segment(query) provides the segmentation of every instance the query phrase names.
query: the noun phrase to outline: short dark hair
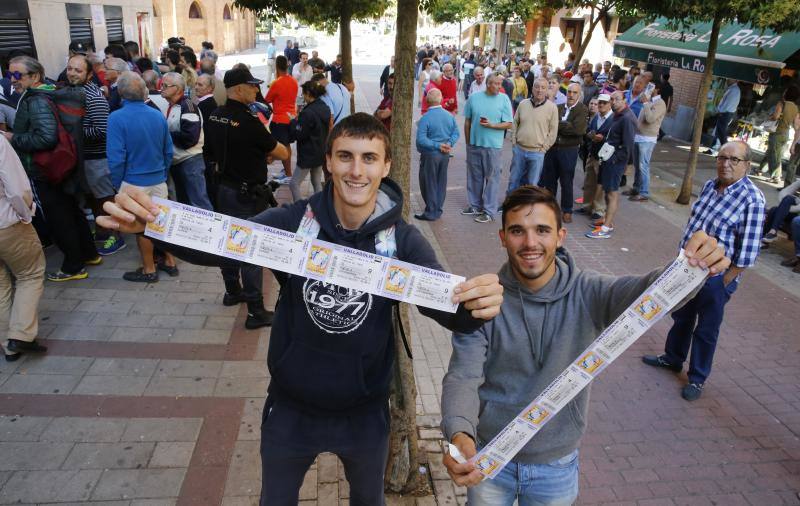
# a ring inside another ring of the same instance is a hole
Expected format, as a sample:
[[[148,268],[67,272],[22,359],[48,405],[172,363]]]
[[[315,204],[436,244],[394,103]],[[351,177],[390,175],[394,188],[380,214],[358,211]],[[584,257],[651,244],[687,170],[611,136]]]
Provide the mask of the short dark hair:
[[[153,70],[154,65],[151,59],[144,57],[140,57],[135,64],[139,70],[142,73],[148,70]]]
[[[75,54],[68,59],[68,61],[73,61],[71,60],[77,59],[82,60],[84,64],[87,72],[87,74],[91,74],[93,69],[86,56],[87,55],[79,54]]]
[[[104,49],[104,53],[111,56],[122,59],[126,62],[130,60],[130,56],[123,46],[118,44],[111,44]]]
[[[276,63],[275,61],[276,69],[285,72],[288,70],[288,62],[287,58],[283,55],[278,55],[276,58]]]
[[[377,137],[383,142],[385,149],[385,161],[391,161],[391,150],[389,133],[383,123],[372,115],[364,112],[359,112],[354,114],[347,116],[334,126],[328,138],[326,151],[327,155],[331,155],[334,141],[341,137],[349,137],[372,140]]]
[[[214,46],[212,42],[208,41],[204,41],[201,43],[201,47],[202,47],[209,50],[213,50],[214,48]]]
[[[323,73],[314,73],[311,78],[311,81],[316,82],[318,82],[327,79],[327,76]]]
[[[626,71],[622,69],[617,69],[612,75],[612,80],[613,84],[618,82],[626,77],[627,71]]]
[[[784,94],[784,100],[791,102],[795,102],[800,96],[800,89],[794,85],[790,85],[786,90]]]
[[[124,42],[123,46],[126,50],[131,56],[135,55],[139,55],[139,51],[140,51],[138,43],[134,41],[128,41]]]
[[[197,59],[195,53],[190,50],[183,50],[180,54],[192,69],[196,68],[197,63]]]
[[[515,210],[523,206],[538,204],[543,204],[550,208],[555,214],[557,225],[557,230],[562,229],[562,218],[561,209],[558,202],[553,194],[547,189],[531,185],[524,185],[508,193],[501,207],[502,211],[502,227],[505,229],[507,213]]]
[[[317,99],[324,95],[326,91],[325,87],[319,83],[319,80],[312,80],[305,82],[301,87],[303,93],[311,96],[315,99]]]

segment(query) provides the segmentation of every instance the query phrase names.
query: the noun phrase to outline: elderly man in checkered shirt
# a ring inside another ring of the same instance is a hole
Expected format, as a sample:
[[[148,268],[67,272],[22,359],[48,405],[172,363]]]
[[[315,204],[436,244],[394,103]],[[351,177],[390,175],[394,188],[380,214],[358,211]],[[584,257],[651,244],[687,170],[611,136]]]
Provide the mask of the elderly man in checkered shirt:
[[[732,262],[730,267],[724,274],[709,278],[694,298],[672,314],[674,323],[667,336],[664,355],[644,355],[643,360],[646,364],[680,372],[691,348],[687,384],[682,391],[682,397],[689,402],[701,397],[704,384],[710,373],[725,305],[736,289],[742,272],[754,264],[759,253],[765,215],[765,200],[763,194],[746,176],[751,161],[751,150],[745,142],[734,141],[724,144],[717,157],[717,178],[707,182],[694,206],[681,243],[681,248],[695,231],[702,230],[716,238]]]

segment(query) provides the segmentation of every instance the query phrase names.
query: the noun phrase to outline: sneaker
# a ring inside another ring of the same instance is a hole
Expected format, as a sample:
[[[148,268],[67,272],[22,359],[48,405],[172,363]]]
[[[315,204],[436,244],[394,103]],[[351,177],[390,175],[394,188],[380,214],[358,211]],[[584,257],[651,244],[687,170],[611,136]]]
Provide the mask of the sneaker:
[[[592,228],[596,228],[604,225],[604,216],[599,218],[591,221],[590,226]]]
[[[223,297],[223,302],[222,300],[223,305],[228,307],[237,305],[245,301],[240,294],[233,294],[226,292]]]
[[[639,194],[635,194],[637,195],[631,195],[628,199],[629,201],[638,202],[644,202],[649,201],[649,197],[645,195]]]
[[[639,191],[634,189],[630,189],[622,192],[622,195],[627,196],[635,196],[639,194]]]
[[[158,275],[158,271],[151,273],[144,273],[143,268],[139,267],[137,270],[124,273],[123,279],[127,281],[135,282],[154,283],[159,281]]]
[[[644,355],[641,360],[646,364],[655,367],[659,367],[666,368],[675,372],[679,372],[682,370],[682,366],[673,364],[666,360],[666,354],[655,356],[657,355]]]
[[[245,328],[250,330],[272,325],[274,313],[265,309],[263,307],[249,311],[245,323]]]
[[[101,264],[102,262],[102,256],[98,256],[94,258],[89,260],[84,261],[84,264],[90,266],[96,266]]]
[[[493,219],[489,214],[485,213],[480,214],[474,218],[474,221],[478,223],[485,223],[493,221]]]
[[[579,197],[579,198],[574,199],[574,203],[578,204],[582,204],[584,203],[584,199],[583,197]]]
[[[482,212],[472,206],[468,206],[468,207],[464,209],[461,211],[461,215],[478,215]]]
[[[770,243],[776,240],[777,238],[777,233],[775,232],[770,231],[762,238],[762,242],[766,243]]]
[[[613,233],[613,228],[610,228],[603,225],[599,227],[595,228],[591,231],[586,233],[584,237],[595,239],[608,239],[612,237]]]
[[[685,400],[690,402],[699,399],[702,394],[702,390],[704,385],[701,383],[690,383],[682,389],[681,395]]]
[[[66,273],[60,270],[56,272],[47,274],[47,280],[54,282],[59,282],[77,280],[85,279],[88,277],[88,273],[85,269],[81,269],[81,270],[75,273]]]
[[[111,235],[103,243],[102,247],[98,248],[98,253],[102,256],[106,256],[111,255],[125,248],[126,244],[123,238]]]
[[[292,179],[291,176],[284,176],[282,177],[273,179],[273,181],[279,184],[280,185],[288,185]]]
[[[281,169],[280,172],[272,176],[273,181],[274,180],[281,179],[286,177],[285,169]]]

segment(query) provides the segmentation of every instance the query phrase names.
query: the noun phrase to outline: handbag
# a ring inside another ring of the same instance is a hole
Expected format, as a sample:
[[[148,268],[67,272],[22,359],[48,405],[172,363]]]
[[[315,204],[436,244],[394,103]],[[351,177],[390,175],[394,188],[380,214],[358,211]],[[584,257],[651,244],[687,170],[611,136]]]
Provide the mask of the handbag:
[[[63,125],[59,116],[59,112],[51,100],[47,100],[55,117],[57,124],[57,143],[54,149],[35,152],[32,156],[33,162],[40,167],[42,174],[49,183],[56,185],[62,182],[72,173],[76,166],[78,160],[78,156],[75,142]]]
[[[607,142],[605,142],[600,149],[598,153],[598,158],[602,161],[606,161],[612,157],[615,151],[615,147]]]

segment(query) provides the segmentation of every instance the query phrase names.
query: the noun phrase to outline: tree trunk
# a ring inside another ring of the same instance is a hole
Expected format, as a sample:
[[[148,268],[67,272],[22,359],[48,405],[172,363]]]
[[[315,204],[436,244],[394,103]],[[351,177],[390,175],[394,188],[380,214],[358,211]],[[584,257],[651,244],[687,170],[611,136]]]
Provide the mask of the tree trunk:
[[[507,20],[503,20],[499,40],[496,44],[500,53],[506,53],[508,49],[508,43],[507,45],[508,38],[506,33],[507,29]]]
[[[393,95],[391,148],[392,156],[391,176],[403,189],[404,203],[403,216],[408,220],[410,209],[410,158],[414,92],[414,61],[419,0],[397,0],[397,25],[395,47],[395,84]],[[394,320],[396,358],[390,398],[391,429],[385,487],[392,492],[407,493],[420,487],[420,477],[418,466],[418,442],[416,426],[416,391],[412,360],[407,356],[397,325],[398,321]],[[400,313],[405,329],[409,329],[407,307],[402,304]]]
[[[606,14],[602,10],[595,18],[591,19],[589,27],[586,33],[583,37],[582,41],[576,53],[572,70],[574,74],[580,65],[580,62],[592,38],[593,32],[601,18]]]
[[[339,22],[340,44],[340,51],[342,55],[342,79],[343,83],[353,83],[352,64],[352,42],[350,25],[352,17],[352,13],[349,6],[348,2],[340,2],[341,8],[341,12]],[[351,93],[350,102],[350,110],[351,114],[355,113],[355,108],[354,93]]]
[[[718,40],[722,22],[723,12],[717,11],[714,16],[703,77],[698,95],[689,162],[683,178],[681,189],[676,202],[684,205],[689,204],[693,185],[693,180],[696,170],[699,148],[702,139],[704,118],[708,92],[710,87],[718,44]]]

